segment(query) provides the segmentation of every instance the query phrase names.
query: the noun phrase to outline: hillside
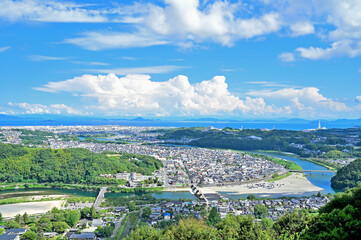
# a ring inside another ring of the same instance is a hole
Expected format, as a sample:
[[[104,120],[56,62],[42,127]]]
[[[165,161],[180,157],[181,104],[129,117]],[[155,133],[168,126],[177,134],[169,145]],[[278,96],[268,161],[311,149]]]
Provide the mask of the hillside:
[[[333,188],[340,189],[352,188],[357,186],[357,185],[361,183],[361,159],[357,159],[348,165],[344,167],[337,171],[336,175],[331,179],[331,185]]]
[[[55,182],[76,184],[77,183],[100,183],[104,182],[109,183],[108,179],[104,179],[97,177],[101,174],[112,174],[125,171],[130,172],[136,172],[146,175],[150,175],[154,171],[162,167],[162,162],[152,157],[148,156],[121,153],[113,156],[108,156],[104,154],[97,154],[85,149],[64,149],[54,150],[46,148],[27,148],[17,145],[4,144],[0,143],[0,182],[6,183],[21,182],[27,181],[30,182],[48,183]]]

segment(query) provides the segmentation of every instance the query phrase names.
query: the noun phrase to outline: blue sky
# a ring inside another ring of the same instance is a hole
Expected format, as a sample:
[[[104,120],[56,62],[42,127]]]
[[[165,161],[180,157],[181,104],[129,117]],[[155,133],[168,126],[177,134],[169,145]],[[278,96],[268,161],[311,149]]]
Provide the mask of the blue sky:
[[[47,114],[121,117],[130,116],[159,117],[177,117],[262,118],[297,117],[310,119],[327,118],[360,118],[361,112],[361,2],[356,0],[307,0],[303,1],[281,0],[231,1],[202,0],[117,1],[1,0],[0,5],[0,49],[1,79],[0,112],[4,114]]]

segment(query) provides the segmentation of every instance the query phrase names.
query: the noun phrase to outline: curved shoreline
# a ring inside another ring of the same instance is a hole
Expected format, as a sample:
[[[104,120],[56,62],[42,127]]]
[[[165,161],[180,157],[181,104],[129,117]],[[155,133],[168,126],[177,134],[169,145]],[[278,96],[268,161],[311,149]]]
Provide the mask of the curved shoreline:
[[[293,173],[293,174],[283,179],[279,180],[273,182],[276,187],[270,188],[259,187],[251,188],[247,185],[221,186],[223,187],[200,187],[202,193],[207,194],[222,194],[222,192],[226,192],[230,195],[256,194],[271,195],[277,194],[284,195],[300,195],[300,196],[316,194],[324,189],[316,186],[311,183],[306,177],[299,173]],[[269,182],[261,181],[257,184],[264,184],[268,186],[272,186]]]

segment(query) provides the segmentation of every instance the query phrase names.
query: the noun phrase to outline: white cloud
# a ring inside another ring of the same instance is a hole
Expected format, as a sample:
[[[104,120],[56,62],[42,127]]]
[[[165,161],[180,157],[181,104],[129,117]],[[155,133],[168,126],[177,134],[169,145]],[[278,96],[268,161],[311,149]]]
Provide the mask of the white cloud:
[[[33,55],[28,57],[30,58],[29,59],[33,61],[49,61],[66,60],[70,58],[60,57],[49,56],[37,55]]]
[[[44,86],[36,88],[37,90],[55,93],[60,92],[76,93],[84,98],[97,101],[97,103],[89,107],[97,110],[119,115],[126,114],[138,114],[167,115],[171,114],[176,115],[215,115],[225,113],[236,113],[240,114],[247,113],[257,116],[266,115],[274,111],[272,107],[267,105],[261,98],[253,98],[247,97],[244,101],[228,92],[228,87],[223,76],[217,76],[210,80],[201,82],[194,84],[190,84],[187,77],[181,75],[164,82],[159,82],[151,81],[149,75],[130,75],[119,78],[113,74],[96,76],[92,75],[85,75],[64,81],[58,82],[50,82]]]
[[[282,109],[288,112],[294,116],[302,116],[315,117],[319,116],[326,117],[330,117],[337,116],[338,113],[347,113],[352,112],[352,109],[341,102],[335,101],[329,98],[327,98],[320,93],[318,88],[312,87],[308,87],[299,89],[293,88],[286,88],[274,91],[270,90],[255,91],[247,93],[251,96],[262,98],[267,102]]]
[[[300,36],[305,35],[311,34],[315,32],[314,26],[311,23],[307,22],[298,22],[296,23],[291,25],[290,28],[292,32],[292,35],[296,37]]]
[[[87,8],[87,5],[80,5],[65,1],[58,1],[52,0],[48,1],[40,0],[2,0],[0,3],[0,18],[10,21],[27,21],[50,22],[103,22],[108,21],[106,17],[102,16],[102,13],[98,10],[92,10]]]
[[[340,57],[344,56],[353,57],[357,56],[361,54],[361,40],[357,42],[356,42],[349,40],[345,40],[343,41],[333,42],[330,48],[317,48],[313,47],[305,48],[297,48],[295,51],[299,53],[301,57],[313,60],[325,59],[329,59],[335,57]]]
[[[198,0],[165,0],[165,6],[163,7],[150,4],[137,4],[132,7],[127,6],[129,17],[133,14],[141,15],[141,17],[137,17],[135,21],[128,21],[135,29],[131,32],[90,32],[84,33],[82,37],[67,39],[65,42],[77,45],[90,50],[97,50],[128,47],[143,47],[156,45],[173,44],[177,45],[183,48],[188,48],[192,47],[197,43],[209,40],[228,46],[232,46],[234,42],[240,39],[247,39],[271,33],[276,32],[281,28],[282,24],[278,14],[273,12],[266,13],[263,15],[244,18],[239,17],[239,12],[247,11],[240,7],[240,3],[232,4],[227,1],[203,2],[201,7]],[[125,15],[126,11],[118,11],[118,14]],[[140,6],[143,6],[144,11],[139,11]]]
[[[164,65],[162,66],[155,66],[143,67],[125,68],[105,69],[86,69],[86,71],[88,71],[96,73],[105,73],[109,74],[112,73],[118,75],[140,74],[157,74],[173,72],[174,71],[185,68],[185,67],[180,66],[168,65]]]
[[[7,46],[5,47],[0,47],[0,53],[1,53],[11,48],[12,47]]]
[[[87,32],[82,34],[84,35],[78,38],[66,39],[65,42],[77,45],[86,49],[95,51],[100,50],[117,48],[138,47],[146,47],[158,45],[164,45],[169,43],[168,41],[160,39],[153,35],[147,33],[143,34],[139,32],[137,33],[127,33],[105,32]]]
[[[20,114],[76,114],[80,116],[81,112],[65,105],[66,104],[56,104],[46,105],[40,104],[20,103],[15,103],[9,102],[8,105],[14,109],[18,109],[17,113]]]
[[[120,78],[113,74],[107,75],[86,75],[59,82],[50,82],[43,86],[35,88],[36,90],[54,93],[68,93],[81,98],[88,105],[87,109],[97,113],[113,115],[147,115],[160,116],[171,115],[175,116],[192,115],[220,115],[224,114],[241,116],[268,117],[277,116],[310,118],[323,117],[335,117],[343,115],[355,116],[359,115],[356,110],[339,101],[328,98],[321,94],[319,89],[312,87],[299,88],[287,87],[283,84],[271,82],[247,82],[251,84],[255,84],[265,87],[277,87],[282,89],[256,91],[248,92],[246,97],[240,98],[229,92],[224,76],[216,76],[211,79],[191,84],[186,76],[180,75],[167,81],[160,82],[152,81],[148,75],[128,75]]]
[[[278,57],[279,57],[281,61],[286,62],[293,62],[295,61],[295,57],[293,53],[287,52],[283,52],[285,53],[281,53]]]
[[[337,57],[355,57],[361,55],[361,1],[357,0],[310,0],[300,1],[284,0],[285,4],[278,4],[276,0],[272,3],[284,6],[278,10],[286,13],[286,18],[291,19],[298,18],[304,20],[297,25],[291,25],[290,27],[293,31],[295,36],[300,36],[302,32],[305,34],[314,32],[314,26],[310,24],[301,25],[301,23],[308,23],[313,21],[319,24],[320,32],[317,34],[322,40],[330,42],[330,47],[325,48],[316,46],[302,47],[297,48],[294,53],[298,58],[304,58],[312,60],[329,59]]]
[[[354,99],[358,102],[361,102],[361,94],[360,96],[358,96]]]

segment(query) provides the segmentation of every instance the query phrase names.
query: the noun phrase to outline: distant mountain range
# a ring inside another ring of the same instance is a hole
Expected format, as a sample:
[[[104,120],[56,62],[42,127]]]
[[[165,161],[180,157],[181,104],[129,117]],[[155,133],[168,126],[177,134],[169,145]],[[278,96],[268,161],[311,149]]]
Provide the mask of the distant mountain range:
[[[220,128],[229,126],[235,128],[266,128],[287,129],[300,129],[317,128],[319,120],[310,120],[294,118],[290,119],[285,118],[271,119],[241,119],[243,120],[231,119],[203,118],[155,119],[149,119],[141,117],[129,118],[115,118],[80,116],[38,115],[37,114],[29,115],[8,115],[0,114],[0,126],[15,126],[38,125],[50,125],[54,126],[59,125],[113,125],[156,126],[173,127],[212,126]],[[347,119],[325,120],[321,119],[321,126],[324,126],[328,128],[345,128],[357,126],[361,126],[361,119]]]

